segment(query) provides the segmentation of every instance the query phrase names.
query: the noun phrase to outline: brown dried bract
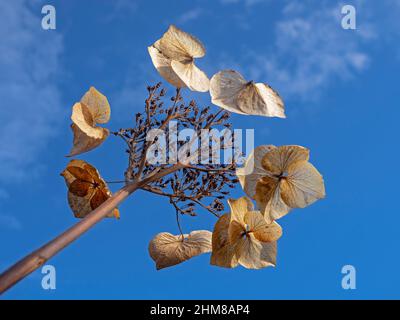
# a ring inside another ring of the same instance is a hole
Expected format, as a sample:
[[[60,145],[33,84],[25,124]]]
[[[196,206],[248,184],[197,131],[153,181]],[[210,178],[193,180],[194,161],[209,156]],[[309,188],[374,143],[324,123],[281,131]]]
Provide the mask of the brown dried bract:
[[[97,169],[88,163],[82,160],[71,160],[64,171],[60,174],[64,177],[68,190],[68,202],[76,218],[82,218],[98,207],[112,196],[112,195],[105,182],[101,177]],[[119,209],[115,209],[107,216],[119,218]]]

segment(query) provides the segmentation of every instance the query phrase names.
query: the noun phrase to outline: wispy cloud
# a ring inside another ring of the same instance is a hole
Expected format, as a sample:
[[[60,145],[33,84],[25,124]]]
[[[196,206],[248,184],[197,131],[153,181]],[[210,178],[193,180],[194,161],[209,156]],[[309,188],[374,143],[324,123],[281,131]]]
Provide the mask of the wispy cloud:
[[[316,7],[312,0],[296,1],[283,0],[280,4],[280,9],[274,6],[274,12],[281,12],[264,23],[265,28],[274,32],[264,40],[260,26],[258,13],[246,10],[246,17],[243,27],[251,31],[257,30],[261,33],[257,43],[257,49],[252,49],[248,45],[240,58],[232,63],[233,58],[223,57],[222,62],[229,61],[233,67],[244,72],[248,78],[269,83],[279,90],[286,100],[296,100],[311,101],[316,100],[333,85],[340,81],[344,83],[354,81],[365,73],[377,57],[376,50],[382,50],[385,45],[391,46],[395,42],[399,40],[400,32],[398,16],[400,12],[400,1],[392,0],[385,2],[370,2],[362,0],[355,0],[351,2],[356,7],[357,25],[357,30],[343,30],[341,23],[343,16],[341,9],[347,2],[321,0]],[[230,1],[226,2],[237,3],[242,1]],[[256,28],[254,21],[257,21]],[[266,2],[267,5],[273,4]]]
[[[357,30],[344,30],[341,26],[341,5],[321,2],[317,8],[311,10],[306,2],[291,2],[283,8],[282,17],[275,25],[275,39],[269,54],[261,56],[257,53],[252,54],[253,65],[250,70],[253,78],[268,80],[283,93],[285,97],[301,98],[307,100],[314,100],[320,91],[336,80],[346,80],[358,74],[368,67],[370,59],[364,45],[374,38],[374,33],[369,24],[359,25]]]
[[[260,3],[270,1],[268,0],[221,0],[219,1],[223,4],[229,5],[227,4],[243,4],[248,7],[250,7],[252,6]]]
[[[120,19],[122,17],[129,17],[130,15],[138,10],[140,2],[139,0],[135,1],[129,0],[115,0],[111,3],[113,3],[113,8],[106,17],[106,21],[111,21],[116,19]]]
[[[176,21],[178,25],[186,24],[187,23],[196,20],[203,14],[204,14],[204,10],[201,8],[197,7],[189,10],[185,12],[178,17]]]
[[[45,147],[51,137],[55,135],[57,122],[61,112],[60,94],[55,82],[55,76],[60,67],[59,56],[62,50],[62,39],[57,30],[42,30],[41,25],[41,11],[34,13],[28,8],[28,1],[22,0],[15,1],[0,2],[0,117],[3,123],[0,129],[0,183],[20,180],[31,172],[34,172],[37,168],[34,164],[38,155]]]

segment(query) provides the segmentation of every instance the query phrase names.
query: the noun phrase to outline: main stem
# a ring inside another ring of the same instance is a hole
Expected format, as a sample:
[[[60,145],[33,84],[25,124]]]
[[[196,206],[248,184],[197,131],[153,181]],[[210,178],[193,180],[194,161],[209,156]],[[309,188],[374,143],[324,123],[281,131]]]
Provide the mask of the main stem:
[[[131,194],[143,186],[151,182],[159,179],[185,166],[179,163],[175,165],[155,174],[151,174],[147,177],[140,181],[134,182],[122,188],[118,191],[110,198],[80,221],[64,232],[38,249],[28,255],[16,263],[0,275],[0,295],[38,268],[55,255],[95,225],[122,202]]]

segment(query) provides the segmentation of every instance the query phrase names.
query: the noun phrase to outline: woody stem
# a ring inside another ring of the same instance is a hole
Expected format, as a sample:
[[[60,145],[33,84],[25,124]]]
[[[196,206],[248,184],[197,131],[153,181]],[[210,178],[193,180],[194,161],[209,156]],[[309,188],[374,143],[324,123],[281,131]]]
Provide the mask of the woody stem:
[[[181,169],[183,165],[179,163],[155,174],[150,174],[141,181],[132,183],[125,186],[118,191],[110,198],[77,223],[55,238],[23,258],[0,275],[0,295],[38,268],[55,255],[78,238],[104,218],[114,209],[119,205],[130,195],[138,189],[173,172]]]

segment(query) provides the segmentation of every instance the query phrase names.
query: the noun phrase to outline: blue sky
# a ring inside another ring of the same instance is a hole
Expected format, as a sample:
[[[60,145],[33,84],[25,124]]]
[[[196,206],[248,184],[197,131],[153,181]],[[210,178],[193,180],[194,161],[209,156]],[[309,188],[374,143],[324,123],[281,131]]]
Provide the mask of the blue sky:
[[[147,85],[161,80],[148,57],[147,46],[159,38],[171,23],[199,37],[207,48],[207,55],[197,63],[209,76],[224,68],[236,69],[249,79],[269,83],[279,91],[285,100],[287,120],[233,115],[234,128],[255,128],[256,144],[297,144],[311,148],[311,161],[325,177],[327,197],[306,209],[296,210],[279,221],[285,231],[278,243],[278,267],[254,271],[238,268],[230,270],[209,266],[209,255],[200,256],[172,268],[156,271],[147,251],[148,242],[159,231],[177,232],[175,213],[166,200],[142,192],[135,194],[120,207],[121,221],[105,220],[49,262],[57,269],[57,290],[47,292],[41,288],[41,272],[37,271],[4,295],[4,299],[124,298],[219,299],[336,298],[400,298],[400,259],[398,254],[400,217],[397,206],[399,173],[395,166],[399,159],[398,140],[400,49],[399,1],[347,1],[357,9],[357,30],[343,30],[340,25],[342,1],[275,1],[271,0],[155,1],[1,1],[0,6],[0,222],[0,271],[76,222],[67,204],[65,183],[59,175],[68,160],[63,156],[70,151],[72,136],[69,126],[71,107],[92,84],[108,96],[112,109],[111,129],[127,126],[134,113],[142,110]],[[100,148],[79,157],[95,165],[107,180],[122,179],[126,161],[122,142],[112,137]],[[199,212],[197,217],[182,217],[184,230],[211,229],[216,219],[208,212]],[[349,263],[357,269],[357,290],[344,291],[341,287],[341,267]],[[44,4],[53,4],[57,11],[57,30],[41,30],[41,9]],[[184,97],[194,97],[203,105],[210,104],[209,95],[185,92]],[[239,187],[230,196],[238,197],[243,194]]]

